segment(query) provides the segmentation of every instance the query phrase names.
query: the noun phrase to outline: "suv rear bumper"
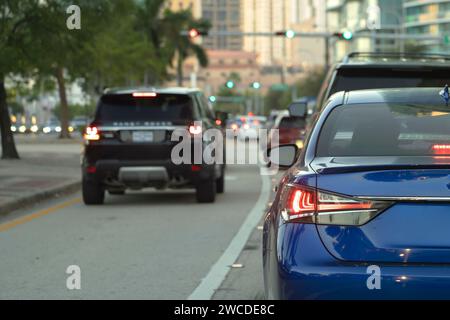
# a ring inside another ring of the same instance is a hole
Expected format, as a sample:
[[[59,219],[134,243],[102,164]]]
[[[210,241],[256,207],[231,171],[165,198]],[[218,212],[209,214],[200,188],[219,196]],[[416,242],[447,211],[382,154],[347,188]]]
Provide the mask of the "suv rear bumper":
[[[85,160],[82,166],[82,171],[84,179],[98,183],[114,186],[135,187],[177,187],[194,186],[204,181],[216,177],[215,165],[184,165],[176,165],[169,161],[154,160],[150,161],[120,160],[100,160],[93,164],[88,164]]]

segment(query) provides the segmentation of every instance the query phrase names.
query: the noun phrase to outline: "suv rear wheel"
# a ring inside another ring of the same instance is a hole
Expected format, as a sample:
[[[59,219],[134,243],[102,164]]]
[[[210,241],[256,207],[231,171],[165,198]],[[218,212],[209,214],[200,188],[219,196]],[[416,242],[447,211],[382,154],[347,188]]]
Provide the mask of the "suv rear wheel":
[[[222,168],[221,177],[216,180],[216,189],[217,193],[221,194],[225,192],[225,172],[224,168]]]
[[[83,200],[86,205],[100,205],[104,203],[105,193],[105,191],[101,184],[91,181],[84,179],[83,178],[82,185],[82,190]]]
[[[197,202],[202,203],[211,203],[215,202],[217,186],[216,183],[216,179],[211,179],[205,181],[201,183],[196,186],[196,194]]]
[[[123,195],[125,194],[125,190],[121,189],[112,189],[107,191],[110,193],[108,194],[113,195]]]

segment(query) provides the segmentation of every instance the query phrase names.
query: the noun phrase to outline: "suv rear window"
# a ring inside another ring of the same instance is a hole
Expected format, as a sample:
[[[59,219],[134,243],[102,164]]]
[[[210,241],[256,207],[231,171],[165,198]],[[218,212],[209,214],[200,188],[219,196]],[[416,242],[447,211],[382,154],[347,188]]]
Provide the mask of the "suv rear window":
[[[348,105],[335,108],[328,117],[323,126],[319,139],[316,155],[322,157],[369,156],[430,156],[446,154],[450,155],[450,108],[445,106],[410,105],[405,104],[366,104],[362,105]]]
[[[176,123],[185,122],[193,119],[193,110],[192,101],[190,97],[186,95],[168,94],[159,94],[155,97],[150,97],[136,98],[129,94],[123,95],[106,95],[101,98],[97,111],[96,120],[104,123],[122,121],[136,122],[137,121],[162,121]]]
[[[342,91],[350,91],[366,89],[396,88],[415,87],[441,87],[450,82],[450,67],[448,70],[424,69],[419,68],[415,70],[399,69],[357,68],[343,68],[338,70],[336,78],[331,88],[330,95]]]

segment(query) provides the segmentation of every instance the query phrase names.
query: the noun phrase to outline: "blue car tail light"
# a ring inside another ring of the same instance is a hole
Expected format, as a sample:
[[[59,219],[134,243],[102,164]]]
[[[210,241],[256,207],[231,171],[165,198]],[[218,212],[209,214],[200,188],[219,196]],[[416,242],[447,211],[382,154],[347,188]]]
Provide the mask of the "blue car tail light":
[[[360,226],[365,224],[377,216],[393,204],[393,202],[383,201],[376,201],[361,199],[357,199],[345,196],[335,194],[307,187],[294,186],[290,185],[284,190],[281,197],[282,211],[282,216],[284,220],[288,222],[305,223],[311,223],[325,225]]]

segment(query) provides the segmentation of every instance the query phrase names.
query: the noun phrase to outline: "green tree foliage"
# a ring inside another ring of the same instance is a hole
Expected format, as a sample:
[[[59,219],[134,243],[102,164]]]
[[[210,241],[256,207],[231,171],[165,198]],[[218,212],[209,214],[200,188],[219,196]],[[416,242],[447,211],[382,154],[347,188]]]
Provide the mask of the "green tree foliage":
[[[190,38],[179,34],[181,30],[188,30],[193,28],[204,31],[208,31],[211,27],[209,22],[201,19],[199,20],[193,18],[191,10],[184,10],[176,12],[172,12],[169,10],[165,10],[163,20],[163,27],[166,32],[165,36],[172,41],[167,42],[169,45],[169,49],[171,53],[171,61],[176,60],[177,79],[177,83],[179,86],[183,86],[183,65],[185,60],[190,56],[196,57],[202,67],[206,67],[208,64],[208,58],[204,49]]]
[[[279,91],[275,91],[269,90],[269,91],[265,98],[266,111],[281,109],[286,109],[292,101],[293,96],[293,92],[295,92],[297,97],[302,97],[309,96],[313,97],[317,96],[319,92],[325,77],[325,71],[322,69],[318,69],[312,71],[308,73],[300,80],[290,87],[288,91],[283,92]]]
[[[265,106],[270,114],[270,110],[276,110],[283,109],[286,107],[283,103],[283,100],[284,92],[279,91],[269,90],[266,96],[265,97]]]
[[[11,75],[18,75],[21,79],[33,78],[37,84],[27,93],[19,93],[34,99],[39,97],[49,83],[55,84],[58,90],[60,101],[59,115],[62,129],[61,137],[68,137],[68,125],[71,113],[67,99],[66,83],[81,80],[84,90],[94,99],[105,87],[147,84],[155,85],[169,79],[169,72],[175,62],[180,85],[183,77],[181,66],[186,58],[193,55],[197,57],[201,65],[206,66],[208,58],[202,48],[185,36],[181,36],[179,32],[191,28],[208,29],[209,25],[206,21],[193,19],[191,11],[171,12],[165,9],[165,0],[95,0],[18,0],[12,1],[0,0],[0,123],[2,138],[2,150],[4,158],[18,158],[10,126],[5,85],[5,79]],[[68,30],[67,21],[73,12],[66,12],[70,5],[77,5],[81,10],[81,29]]]
[[[31,24],[39,19],[38,15],[40,5],[38,0],[18,0],[16,1],[0,1],[0,128],[2,147],[2,158],[15,159],[19,158],[15,145],[13,136],[10,129],[11,123],[7,101],[7,92],[5,86],[6,77],[12,74],[24,73],[30,69],[27,58],[30,54],[28,49],[33,41]]]
[[[86,55],[91,58],[83,72],[84,84],[85,90],[94,98],[106,87],[110,87],[127,85],[150,84],[154,85],[165,78],[167,62],[161,60],[158,56],[153,43],[145,33],[137,27],[139,23],[138,16],[140,9],[133,0],[116,0],[108,18],[112,21],[112,25],[99,30],[95,36],[93,41],[86,45]]]
[[[156,50],[156,55],[164,65],[173,67],[173,61],[176,61],[177,79],[178,85],[183,86],[183,62],[190,56],[195,56],[198,60],[201,66],[206,67],[208,63],[207,55],[203,48],[188,37],[180,35],[181,31],[195,28],[204,31],[208,31],[211,27],[209,21],[195,19],[192,14],[191,10],[182,10],[174,12],[164,8],[165,4],[165,0],[144,0],[139,6],[137,12],[137,28],[146,34],[147,37]],[[166,72],[165,76],[166,80],[169,76]]]
[[[70,135],[68,131],[69,121],[69,114],[66,87],[66,81],[83,75],[92,58],[86,54],[86,49],[89,43],[93,42],[97,33],[114,21],[110,19],[113,6],[110,1],[104,0],[88,1],[90,0],[47,0],[40,2],[39,11],[39,18],[32,25],[33,37],[35,41],[32,48],[35,63],[41,74],[47,74],[54,77],[58,85],[61,108],[60,120],[62,129],[60,136],[67,139]],[[66,9],[72,5],[78,5],[81,9],[81,29],[69,29],[67,23],[69,16]]]
[[[96,106],[93,104],[82,105],[76,104],[69,104],[68,109],[69,111],[69,115],[71,119],[78,116],[84,116],[88,118],[92,118],[94,115]],[[61,114],[61,105],[57,105],[53,111],[53,113],[56,117],[60,118]]]

